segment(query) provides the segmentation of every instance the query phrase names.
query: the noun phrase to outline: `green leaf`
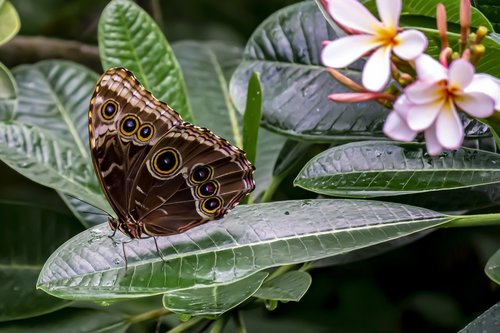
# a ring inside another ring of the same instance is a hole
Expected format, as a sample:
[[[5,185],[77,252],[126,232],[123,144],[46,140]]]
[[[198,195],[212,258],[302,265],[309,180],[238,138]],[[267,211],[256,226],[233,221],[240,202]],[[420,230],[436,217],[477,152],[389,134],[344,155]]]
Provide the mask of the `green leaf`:
[[[461,333],[496,332],[500,332],[500,303],[497,303],[487,310],[474,320],[461,330],[458,332]]]
[[[179,65],[171,48],[160,29],[149,15],[134,2],[126,0],[112,0],[103,11],[99,22],[98,37],[100,56],[103,68],[118,67],[125,67],[134,73],[140,82],[160,100],[167,103],[178,112],[187,121],[192,121],[193,117],[187,94],[183,76]]]
[[[344,142],[356,140],[384,138],[381,127],[388,111],[375,102],[357,103],[334,103],[328,100],[328,94],[350,91],[334,79],[320,63],[321,41],[334,39],[337,35],[324,19],[314,2],[306,1],[280,10],[267,19],[256,29],[248,42],[244,52],[244,60],[233,75],[230,85],[231,95],[238,109],[243,110],[246,100],[247,83],[253,72],[259,72],[262,87],[263,101],[263,124],[267,127],[288,136],[303,140]],[[360,79],[359,62],[342,72],[356,81]]]
[[[17,321],[0,324],[0,331],[4,332],[29,333],[65,333],[69,332],[90,333],[121,333],[126,331],[130,324],[126,316],[116,313],[89,309],[67,308],[57,312],[37,318],[27,320]]]
[[[403,144],[384,142],[362,142],[343,145],[330,149],[318,155],[306,164],[295,180],[293,184],[314,192],[328,195],[356,197],[387,196],[462,188],[496,183],[500,182],[500,155],[475,149],[461,148],[456,151],[446,152],[437,157],[433,157],[427,154],[424,144],[416,143]]]
[[[96,206],[108,212],[113,212],[103,196],[92,166],[89,162],[76,152],[72,144],[68,144],[64,141],[39,128],[15,122],[7,124],[0,122],[0,159],[12,168],[37,183],[71,194]]]
[[[4,44],[17,34],[20,28],[20,22],[19,17],[15,8],[10,1],[1,1],[0,4],[0,45]]]
[[[240,127],[242,116],[234,107],[228,91],[227,83],[234,70],[241,60],[242,52],[241,48],[213,42],[188,42],[175,43],[173,47],[182,68],[197,125],[209,128],[216,134],[243,148],[242,136]],[[283,137],[261,128],[259,134],[254,176],[256,187],[251,196],[256,197],[266,189],[272,178],[272,172],[278,153],[285,141]]]
[[[182,41],[172,45],[175,54],[181,67],[187,88],[188,95],[193,111],[196,125],[208,128],[218,135],[228,140],[242,149],[243,144],[240,126],[241,116],[235,108],[229,94],[228,82],[237,65],[241,62],[242,54],[242,49],[238,47],[215,42],[204,42]]]
[[[476,1],[475,2],[477,7],[491,22],[493,26],[496,31],[500,31],[500,5],[497,0],[478,0]]]
[[[305,294],[312,283],[312,279],[309,273],[300,271],[291,271],[265,282],[257,292],[252,296],[259,298],[268,300],[289,301],[293,301],[298,302]]]
[[[17,86],[15,80],[12,75],[10,71],[0,61],[0,121],[6,120],[12,118],[17,106],[18,99]]]
[[[237,306],[253,295],[261,286],[263,282],[268,275],[266,272],[258,272],[254,274],[233,283],[216,285],[211,287],[203,287],[180,290],[165,293],[163,297],[163,303],[166,308],[178,314],[197,315],[219,315]]]
[[[19,103],[17,111],[13,119],[23,123],[39,127],[49,131],[61,141],[74,146],[74,154],[87,158],[90,164],[90,157],[88,143],[88,111],[90,99],[98,77],[94,72],[80,65],[68,61],[51,60],[29,65],[24,65],[17,67],[12,71],[19,89]]]
[[[36,280],[43,264],[52,252],[58,248],[67,239],[83,230],[71,215],[64,214],[33,202],[0,199],[0,221],[2,221],[2,231],[0,235],[0,280],[0,321],[5,321],[36,316],[56,310],[69,304],[35,289]]]
[[[435,227],[448,221],[449,217],[429,210],[404,205],[362,200],[308,200],[304,201],[287,201],[239,206],[222,220],[205,224],[181,234],[157,238],[158,245],[166,261],[162,260],[156,250],[154,239],[131,240],[119,231],[111,240],[109,226],[105,224],[86,230],[70,240],[53,253],[46,263],[39,277],[37,287],[55,296],[70,299],[103,300],[140,297],[185,289],[207,287],[235,282],[269,267],[315,260],[348,252],[402,237]],[[124,242],[128,261],[128,271],[126,275],[122,249],[119,242]]]
[[[488,277],[495,282],[495,283],[500,284],[500,250],[499,250],[492,256],[491,256],[486,264],[485,268],[485,272]]]
[[[243,148],[245,151],[249,160],[252,164],[255,164],[257,152],[258,136],[261,118],[262,106],[262,96],[260,82],[258,73],[253,73],[248,83],[246,108],[245,109],[243,125]]]

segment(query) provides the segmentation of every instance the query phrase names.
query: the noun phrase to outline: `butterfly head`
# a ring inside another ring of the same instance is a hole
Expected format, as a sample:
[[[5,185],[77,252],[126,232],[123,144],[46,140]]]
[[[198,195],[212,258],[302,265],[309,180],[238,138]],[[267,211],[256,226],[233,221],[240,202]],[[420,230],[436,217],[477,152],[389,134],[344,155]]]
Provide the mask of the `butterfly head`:
[[[142,225],[137,223],[132,223],[122,222],[122,221],[112,217],[107,218],[111,229],[114,231],[117,229],[119,230],[131,238],[141,238],[142,234]]]

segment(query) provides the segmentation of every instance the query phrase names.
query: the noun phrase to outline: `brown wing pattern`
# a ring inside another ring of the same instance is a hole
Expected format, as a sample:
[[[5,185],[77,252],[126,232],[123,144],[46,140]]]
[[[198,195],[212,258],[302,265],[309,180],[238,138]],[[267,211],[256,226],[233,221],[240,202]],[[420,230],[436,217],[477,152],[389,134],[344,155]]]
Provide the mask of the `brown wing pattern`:
[[[126,230],[140,230],[152,236],[176,234],[207,221],[220,218],[250,192],[254,189],[253,170],[243,151],[207,130],[182,121],[180,116],[166,104],[159,101],[141,86],[131,72],[123,68],[115,68],[107,71],[101,76],[91,100],[89,114],[89,136],[94,166],[102,187],[118,218],[117,227],[132,237],[140,237],[140,233],[130,232]]]
[[[150,235],[162,235],[179,233],[207,221],[223,217],[227,211],[233,208],[244,197],[254,189],[255,185],[252,177],[253,169],[245,156],[244,152],[215,135],[207,129],[200,128],[188,123],[174,128],[161,138],[148,154],[142,166],[139,170],[133,186],[129,205],[131,214],[138,223],[142,224],[145,232]],[[174,151],[169,157],[180,158],[177,168],[173,165],[168,174],[162,174],[158,161],[169,151]]]
[[[150,149],[161,136],[175,126],[182,123],[181,117],[167,105],[161,102],[144,89],[130,71],[123,68],[114,68],[105,72],[98,81],[90,103],[89,116],[89,138],[94,166],[104,192],[121,221],[125,219],[128,213],[127,203],[133,176]],[[144,141],[139,139],[139,130],[142,126],[151,127],[151,137]],[[133,131],[122,131],[122,127],[126,121],[137,122],[137,130]]]

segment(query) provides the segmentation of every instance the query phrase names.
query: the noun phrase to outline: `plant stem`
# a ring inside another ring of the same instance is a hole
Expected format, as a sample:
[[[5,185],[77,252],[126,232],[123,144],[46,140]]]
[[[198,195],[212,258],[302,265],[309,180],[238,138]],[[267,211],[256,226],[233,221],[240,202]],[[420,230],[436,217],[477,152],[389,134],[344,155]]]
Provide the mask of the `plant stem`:
[[[273,279],[284,274],[285,273],[293,269],[298,265],[295,264],[289,264],[291,265],[287,265],[281,266],[274,271],[271,275],[267,277],[266,281],[272,280]]]
[[[236,324],[237,329],[237,333],[247,333],[246,327],[245,325],[242,311],[238,311],[236,316],[234,316],[234,317]]]
[[[145,321],[158,318],[172,313],[170,310],[163,308],[162,309],[154,310],[130,317],[128,320],[130,324],[134,324],[136,323]]]
[[[196,317],[182,323],[168,331],[165,333],[181,333],[192,327],[197,324],[201,321],[205,319],[200,317]]]
[[[282,181],[283,181],[285,174],[283,173],[284,174],[280,174],[273,177],[271,182],[261,198],[261,202],[270,202],[275,192],[278,188]]]
[[[500,226],[500,214],[479,214],[477,215],[468,215],[456,216],[452,218],[449,222],[442,225],[443,228],[460,227],[466,227],[489,226]]]
[[[223,316],[216,320],[211,329],[209,332],[210,333],[221,333],[226,325],[228,321],[228,317],[224,315],[225,316]]]

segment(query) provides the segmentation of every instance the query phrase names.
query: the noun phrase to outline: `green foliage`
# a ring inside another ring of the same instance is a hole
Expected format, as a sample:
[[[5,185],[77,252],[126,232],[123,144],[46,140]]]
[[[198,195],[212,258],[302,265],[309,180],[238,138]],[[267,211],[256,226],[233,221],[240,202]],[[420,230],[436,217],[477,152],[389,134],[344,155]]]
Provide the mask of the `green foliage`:
[[[0,3],[0,45],[4,44],[17,34],[20,28],[20,22],[19,17],[16,10],[10,1],[5,0],[1,0]]]
[[[0,318],[2,331],[68,332],[76,327],[83,332],[104,332],[149,331],[145,323],[175,312],[183,323],[169,316],[157,323],[181,331],[215,318],[211,332],[219,332],[235,318],[238,331],[245,332],[241,311],[265,304],[270,311],[282,303],[303,301],[313,282],[309,270],[353,262],[373,257],[423,238],[439,227],[498,225],[495,214],[452,216],[448,212],[462,213],[476,209],[496,209],[500,203],[497,147],[487,125],[464,117],[467,147],[431,158],[421,143],[398,144],[387,141],[381,130],[388,110],[376,102],[331,103],[328,94],[349,91],[332,77],[320,62],[321,42],[345,35],[318,6],[320,2],[306,1],[278,10],[257,27],[244,48],[220,42],[183,41],[169,44],[161,29],[147,12],[130,0],[112,0],[102,11],[98,26],[99,53],[103,68],[125,66],[159,99],[168,103],[187,120],[210,129],[246,151],[255,168],[256,191],[222,220],[211,222],[177,235],[149,239],[131,240],[120,231],[113,235],[101,210],[114,214],[103,195],[92,165],[88,145],[88,103],[99,74],[77,64],[60,60],[49,60],[9,69],[0,63],[0,161],[25,177],[14,187],[7,179],[16,174],[1,164],[0,169],[7,177],[0,179],[4,194],[0,193],[0,219],[4,225],[0,241],[0,264]],[[405,27],[418,27],[428,35],[430,54],[437,55],[439,38],[433,25],[436,1],[406,0],[401,22]],[[477,70],[499,75],[498,42],[493,34],[486,38],[487,53]],[[458,1],[448,0],[447,4],[450,43],[457,43]],[[494,326],[495,306],[463,330]],[[485,274],[500,285],[499,252],[489,259]],[[356,81],[360,79],[362,62],[356,62],[341,72]],[[10,33],[0,19],[0,44],[16,33],[19,25],[10,25]],[[493,27],[482,13],[473,9],[472,25]],[[353,197],[383,197],[387,201],[335,199],[317,195]],[[427,297],[441,309],[456,309],[446,299]],[[9,10],[11,20],[15,12],[9,1],[0,1],[0,18]],[[407,303],[419,306],[419,299]]]

